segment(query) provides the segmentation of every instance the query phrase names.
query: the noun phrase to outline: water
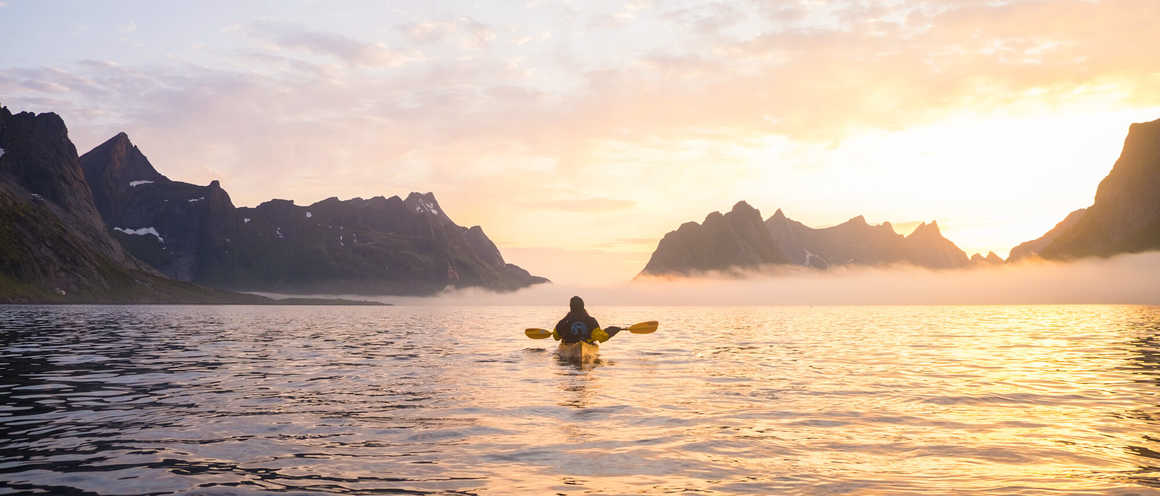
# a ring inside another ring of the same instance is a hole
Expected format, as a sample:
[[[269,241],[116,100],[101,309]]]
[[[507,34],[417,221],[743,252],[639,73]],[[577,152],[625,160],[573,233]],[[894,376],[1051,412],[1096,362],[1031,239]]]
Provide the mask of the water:
[[[601,362],[583,369],[554,359],[554,343],[524,338],[523,327],[551,325],[565,309],[544,307],[0,307],[0,493],[37,489],[50,493],[151,494],[230,494],[254,492],[385,494],[714,493],[805,494],[1080,493],[1149,493],[1160,491],[1160,306],[953,306],[949,307],[615,307],[594,309],[605,325],[659,319],[663,327],[654,335],[621,334],[601,348]]]

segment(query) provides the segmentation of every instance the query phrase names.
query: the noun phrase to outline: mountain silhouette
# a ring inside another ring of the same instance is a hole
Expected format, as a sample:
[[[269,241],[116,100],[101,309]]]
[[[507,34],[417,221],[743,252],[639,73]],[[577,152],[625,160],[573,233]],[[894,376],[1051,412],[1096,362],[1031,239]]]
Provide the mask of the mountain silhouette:
[[[937,269],[965,267],[970,263],[965,253],[942,235],[936,222],[923,223],[907,236],[897,235],[890,223],[871,226],[862,215],[836,226],[818,229],[809,227],[788,217],[779,209],[767,220],[761,221],[760,212],[742,201],[727,214],[711,213],[702,224],[690,222],[665,235],[642,272],[643,275],[685,275],[714,270],[752,269],[768,265],[795,265],[823,269],[844,265],[871,266],[905,264]]]
[[[1160,249],[1160,120],[1131,124],[1120,155],[1109,174],[1100,182],[1093,204],[1088,208],[1074,211],[1047,233],[1039,238],[1022,244],[1013,249],[1008,260],[1015,261],[1037,256],[1047,259],[1062,260],[1093,256],[1107,256]]]
[[[547,281],[507,262],[479,226],[468,228],[453,223],[432,193],[411,193],[405,200],[400,197],[341,200],[333,197],[304,207],[287,200],[271,200],[252,208],[236,207],[218,181],[202,186],[171,180],[157,171],[126,134],[120,133],[79,158],[105,224],[131,253],[171,278],[225,289],[299,293],[432,294],[446,287],[480,287],[496,290],[512,290]]]

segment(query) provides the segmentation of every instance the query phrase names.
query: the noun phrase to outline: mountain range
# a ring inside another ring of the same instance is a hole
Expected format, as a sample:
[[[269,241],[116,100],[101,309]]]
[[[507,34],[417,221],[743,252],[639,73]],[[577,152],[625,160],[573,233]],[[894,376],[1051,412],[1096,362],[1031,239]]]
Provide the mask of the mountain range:
[[[951,241],[943,237],[936,222],[923,223],[906,236],[898,234],[889,222],[871,227],[861,215],[837,226],[819,229],[812,228],[786,217],[780,209],[762,223],[758,210],[740,201],[727,213],[712,212],[702,223],[687,222],[661,239],[641,275],[687,275],[707,271],[747,270],[770,265],[793,265],[824,269],[837,265],[877,266],[903,264],[935,269],[960,268],[1017,262],[1032,258],[1063,260],[1092,256],[1104,256],[1160,249],[1160,120],[1131,125],[1121,155],[1098,188],[1094,203],[1089,207],[1073,211],[1052,229],[1039,238],[1015,246],[1006,261],[992,252],[984,256],[976,254],[970,258]]]
[[[344,200],[331,198],[305,206],[277,198],[253,207],[236,207],[218,181],[202,186],[176,181],[161,174],[123,132],[79,157],[61,118],[54,114],[13,113],[0,106],[0,302],[93,302],[270,303],[270,299],[231,291],[427,295],[449,287],[480,287],[504,292],[548,281],[507,262],[479,226],[463,227],[453,222],[432,193]],[[728,213],[711,212],[702,223],[688,222],[662,237],[641,275],[680,275],[781,265],[812,267],[909,265],[937,269],[993,265],[1037,258],[1063,260],[1160,249],[1160,122],[1132,124],[1120,156],[1099,186],[1092,206],[1072,212],[1043,236],[1015,247],[1006,261],[992,253],[969,257],[941,233],[937,222],[923,223],[904,237],[889,222],[871,226],[861,215],[834,227],[812,228],[789,218],[779,209],[767,219],[747,203],[739,201]]]
[[[754,269],[771,265],[794,265],[823,269],[840,265],[882,265],[907,264],[930,268],[952,268],[965,267],[974,263],[989,263],[987,259],[979,258],[972,262],[964,252],[943,236],[935,222],[921,224],[907,236],[897,235],[890,223],[871,225],[861,215],[837,226],[819,229],[809,227],[784,215],[780,209],[763,222],[758,210],[743,201],[737,203],[728,213],[712,212],[702,223],[688,222],[663,237],[641,275],[686,275],[707,271],[726,271],[736,269]],[[991,260],[998,257],[992,253]]]
[[[158,172],[124,132],[116,135],[79,158],[62,119],[55,114],[13,113],[0,106],[0,302],[114,302],[265,303],[271,301],[260,296],[230,292],[236,290],[293,293],[338,293],[428,295],[449,287],[480,287],[493,290],[512,290],[548,281],[507,262],[478,225],[467,229],[452,222],[432,194],[411,193],[407,198],[329,199],[302,207],[287,200],[271,200],[253,208],[235,207],[218,180],[202,186],[172,180]]]
[[[265,303],[271,300],[253,295],[243,295],[209,289],[169,279],[131,255],[108,233],[94,204],[91,192],[85,181],[74,146],[68,138],[64,122],[55,114],[11,113],[6,107],[0,107],[0,302],[102,302]]]
[[[80,162],[105,225],[133,255],[174,279],[227,289],[296,293],[431,294],[448,287],[480,287],[496,290],[512,290],[548,281],[507,262],[479,226],[468,228],[453,223],[432,193],[412,193],[405,199],[398,197],[342,200],[331,198],[303,207],[289,200],[271,200],[254,207],[235,207],[218,181],[202,186],[172,180],[158,172],[126,134],[120,133],[81,157]]]

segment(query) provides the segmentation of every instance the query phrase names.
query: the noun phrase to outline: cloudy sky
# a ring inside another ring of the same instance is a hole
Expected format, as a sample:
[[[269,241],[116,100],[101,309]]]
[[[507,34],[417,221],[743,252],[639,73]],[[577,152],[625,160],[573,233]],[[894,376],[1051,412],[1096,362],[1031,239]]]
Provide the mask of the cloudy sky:
[[[862,214],[872,223],[891,221],[904,234],[919,221],[938,220],[945,235],[969,252],[1006,250],[1047,230],[1073,209],[1086,207],[1119,153],[1129,123],[1160,118],[1160,0],[692,1],[323,2],[319,1],[5,1],[0,2],[0,103],[11,109],[61,113],[81,154],[123,129],[164,175],[200,185],[219,178],[238,206],[284,197],[305,205],[331,196],[350,198],[432,191],[457,223],[483,226],[509,260],[562,282],[602,282],[628,279],[641,269],[661,236],[681,224],[744,199],[768,216],[779,207],[790,217],[820,228]]]

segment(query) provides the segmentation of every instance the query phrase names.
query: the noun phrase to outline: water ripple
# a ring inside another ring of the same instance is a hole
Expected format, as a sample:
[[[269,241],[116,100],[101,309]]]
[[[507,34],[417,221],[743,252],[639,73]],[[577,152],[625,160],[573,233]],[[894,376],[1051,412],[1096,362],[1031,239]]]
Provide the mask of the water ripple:
[[[560,309],[537,307],[55,307],[0,307],[0,491],[60,494],[500,494],[523,493],[710,494],[733,493],[778,494],[1141,494],[1160,490],[1160,308],[1133,306],[599,308],[602,322],[663,321],[660,333],[644,336],[626,334],[603,346],[596,366],[579,368],[554,359],[552,343],[527,341],[520,329],[553,323]]]

